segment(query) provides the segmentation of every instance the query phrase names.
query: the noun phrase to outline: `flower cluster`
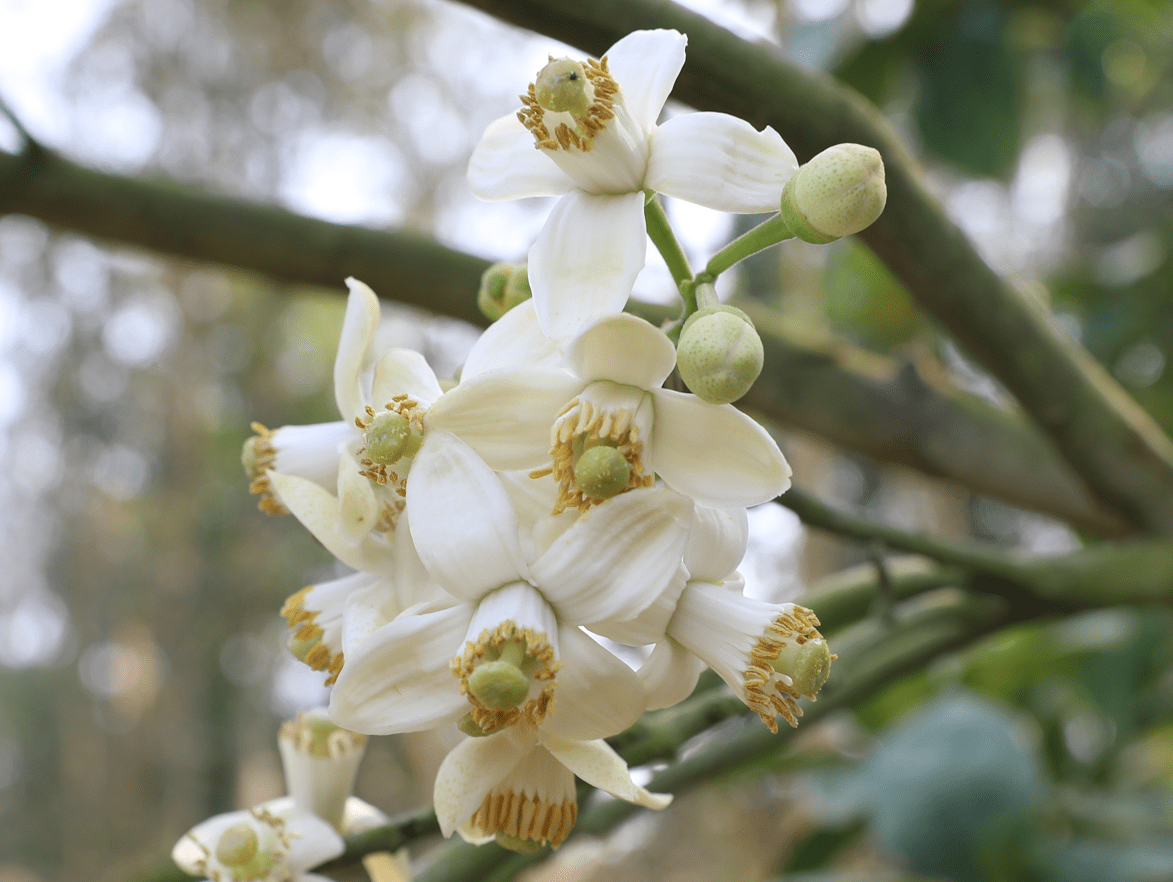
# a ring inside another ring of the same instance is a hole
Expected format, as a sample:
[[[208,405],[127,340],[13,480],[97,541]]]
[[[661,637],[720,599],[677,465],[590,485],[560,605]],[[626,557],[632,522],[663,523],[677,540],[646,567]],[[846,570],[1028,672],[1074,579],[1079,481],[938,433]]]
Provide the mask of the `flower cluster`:
[[[392,734],[455,726],[467,736],[442,762],[433,796],[442,831],[523,850],[563,843],[576,820],[575,777],[629,802],[661,809],[672,797],[645,791],[605,740],[632,725],[645,710],[670,706],[690,695],[703,668],[712,667],[774,732],[778,715],[796,726],[802,697],[814,699],[834,659],[807,608],[748,599],[738,569],[747,545],[747,508],[773,499],[789,487],[790,469],[770,434],[731,404],[761,371],[761,346],[748,315],[717,303],[709,278],[689,279],[682,321],[662,329],[623,311],[642,263],[659,192],[731,212],[778,212],[803,213],[807,227],[830,221],[841,236],[874,198],[874,174],[852,190],[850,161],[837,158],[831,183],[787,185],[803,172],[780,136],[719,113],[693,113],[656,123],[684,59],[685,37],[671,30],[632,33],[598,60],[551,59],[522,97],[522,109],[490,126],[469,163],[469,185],[486,200],[560,194],[524,268],[496,266],[486,274],[479,300],[494,323],[473,347],[456,382],[440,381],[417,352],[372,350],[381,311],[374,291],[352,278],[334,373],[339,422],[257,430],[243,451],[246,469],[265,512],[291,513],[352,573],[294,593],[284,605],[294,655],[329,678],[331,721],[359,733]],[[635,671],[609,650],[613,642],[643,649],[644,663]],[[850,190],[848,208],[827,207]]]

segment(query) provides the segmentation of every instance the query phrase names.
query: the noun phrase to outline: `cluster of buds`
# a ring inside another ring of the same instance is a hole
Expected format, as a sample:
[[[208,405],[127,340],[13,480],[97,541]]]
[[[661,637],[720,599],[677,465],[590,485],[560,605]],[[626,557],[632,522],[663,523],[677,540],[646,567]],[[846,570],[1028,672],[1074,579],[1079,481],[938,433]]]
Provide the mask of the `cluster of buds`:
[[[863,148],[843,144],[801,167],[778,134],[720,113],[685,114],[658,125],[658,116],[684,60],[685,37],[673,30],[631,33],[599,60],[551,59],[522,97],[523,109],[492,124],[470,159],[469,185],[486,200],[561,195],[524,265],[496,264],[485,274],[477,302],[493,323],[471,350],[457,380],[441,382],[415,351],[372,349],[381,312],[374,292],[353,278],[333,376],[339,422],[258,431],[245,447],[245,467],[265,512],[293,514],[351,573],[296,592],[284,606],[294,655],[329,677],[330,706],[281,737],[296,806],[342,830],[361,736],[454,727],[467,736],[440,765],[433,798],[442,832],[525,851],[563,842],[575,823],[575,776],[623,800],[660,809],[672,799],[635,784],[625,763],[605,742],[650,710],[671,706],[691,694],[703,669],[712,667],[772,731],[780,717],[793,726],[827,679],[833,657],[811,611],[792,603],[770,603],[746,597],[739,569],[748,541],[747,508],[770,501],[789,488],[790,469],[770,433],[732,405],[763,370],[762,343],[746,313],[718,303],[710,284],[696,284],[696,310],[677,326],[678,346],[664,330],[623,311],[646,250],[645,212],[658,192],[734,213],[778,210],[798,237],[820,242],[858,230],[882,205],[882,165]],[[293,866],[288,829],[253,814],[198,837],[200,861],[181,863],[213,878],[278,878],[264,867]],[[635,670],[609,649],[607,641],[638,648],[646,661]],[[692,393],[664,388],[677,370]]]

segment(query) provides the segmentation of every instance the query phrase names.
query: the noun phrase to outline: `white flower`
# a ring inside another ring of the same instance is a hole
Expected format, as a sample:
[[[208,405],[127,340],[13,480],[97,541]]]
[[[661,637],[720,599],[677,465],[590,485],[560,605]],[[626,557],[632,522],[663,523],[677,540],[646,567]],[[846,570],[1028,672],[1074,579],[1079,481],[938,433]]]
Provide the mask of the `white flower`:
[[[487,373],[450,391],[436,409],[470,410],[474,404],[495,417],[495,423],[485,423],[479,434],[462,436],[491,466],[498,469],[533,468],[547,464],[555,479],[561,489],[555,512],[568,508],[586,509],[600,501],[593,491],[580,489],[577,469],[586,443],[613,449],[626,462],[626,483],[600,491],[607,495],[652,484],[656,474],[669,487],[707,506],[741,508],[771,500],[789,488],[790,470],[776,443],[762,427],[731,405],[712,405],[690,394],[659,388],[675,366],[675,351],[667,336],[639,317],[621,313],[599,320],[570,343],[564,360],[568,370],[535,368]],[[544,425],[534,416],[554,413],[557,417]],[[523,398],[517,391],[523,384],[527,390]]]
[[[345,846],[341,836],[330,824],[311,813],[297,808],[292,797],[283,797],[246,810],[218,815],[195,826],[178,842],[172,852],[173,861],[185,872],[204,877],[212,882],[329,882],[323,877],[306,871],[342,854]]]
[[[416,462],[406,515],[422,562],[442,588],[463,603],[427,605],[399,616],[347,651],[347,662],[331,696],[331,717],[348,728],[376,735],[413,731],[457,721],[468,713],[484,732],[524,722],[561,737],[584,739],[604,738],[626,728],[643,712],[645,697],[635,673],[577,627],[634,619],[666,590],[678,593],[684,580],[680,564],[688,529],[690,502],[669,490],[650,489],[616,498],[550,536],[537,537],[535,528],[523,543],[514,506],[501,480],[467,446],[452,438],[433,456]],[[508,687],[508,694],[499,700],[491,690]]]
[[[703,664],[713,668],[774,733],[778,714],[794,727],[802,712],[796,701],[801,696],[812,700],[828,676],[832,655],[817,628],[819,622],[812,611],[793,603],[773,604],[743,596],[744,580],[735,570],[745,551],[748,530],[744,513],[735,518],[722,518],[727,513],[697,508],[685,563],[691,576],[680,595],[663,640],[659,641],[639,672],[649,695],[649,708],[669,707],[692,692]]]
[[[552,61],[523,98],[523,110],[492,123],[471,156],[468,177],[472,192],[486,200],[499,200],[548,195],[562,196],[529,254],[529,278],[542,327],[553,337],[571,336],[587,321],[621,309],[645,260],[645,190],[652,190],[720,210],[743,213],[777,212],[783,186],[798,167],[794,154],[771,128],[759,132],[743,120],[717,112],[680,115],[657,127],[657,119],[684,62],[686,37],[674,30],[637,31],[620,40],[597,62]]]
[[[500,844],[515,848],[549,843],[556,848],[565,840],[575,822],[577,811],[574,776],[616,797],[648,808],[663,809],[673,800],[670,795],[651,793],[632,782],[626,763],[602,740],[570,740],[523,724],[488,736],[466,739],[449,753],[438,771],[434,791],[435,811],[445,837],[458,828],[463,836],[478,843],[495,836]]]

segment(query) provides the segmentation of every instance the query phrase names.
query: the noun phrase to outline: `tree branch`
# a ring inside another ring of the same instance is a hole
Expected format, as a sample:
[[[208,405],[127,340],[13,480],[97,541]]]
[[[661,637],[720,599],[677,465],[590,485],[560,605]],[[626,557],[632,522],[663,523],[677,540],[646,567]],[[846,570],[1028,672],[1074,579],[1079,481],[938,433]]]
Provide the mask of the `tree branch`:
[[[280,280],[326,286],[339,291],[347,274],[365,280],[383,296],[483,325],[473,295],[488,261],[444,247],[416,234],[331,223],[301,216],[283,209],[205,193],[168,182],[139,180],[81,167],[46,149],[30,159],[0,152],[0,213],[21,213],[83,234],[187,258],[254,270]],[[1101,535],[1119,535],[1127,525],[1096,502],[1067,466],[1031,427],[973,397],[922,380],[918,374],[842,341],[798,332],[767,312],[756,312],[769,366],[743,403],[775,422],[809,431],[864,454],[960,482],[978,492],[1060,518]],[[645,308],[644,315],[656,322],[663,316]]]
[[[696,14],[663,0],[461,0],[499,18],[548,35],[598,55],[629,31],[645,28],[675,28],[689,35],[688,59],[672,95],[699,109],[733,113],[760,127],[773,125],[804,160],[836,142],[860,142],[880,149],[886,165],[888,205],[880,220],[860,235],[903,282],[920,305],[939,320],[989,370],[1009,388],[1099,498],[1110,504],[1136,526],[1151,532],[1173,536],[1173,442],[1086,352],[1066,338],[1043,306],[996,275],[928,193],[916,165],[872,105],[828,76],[796,68],[767,45],[749,43]]]

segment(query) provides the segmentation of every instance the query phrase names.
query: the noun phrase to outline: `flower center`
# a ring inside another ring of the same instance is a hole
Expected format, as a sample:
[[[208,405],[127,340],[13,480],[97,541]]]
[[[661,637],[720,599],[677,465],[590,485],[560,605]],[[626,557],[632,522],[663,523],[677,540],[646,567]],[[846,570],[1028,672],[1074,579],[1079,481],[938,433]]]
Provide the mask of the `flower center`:
[[[267,472],[275,465],[276,453],[272,440],[273,432],[259,422],[253,422],[250,427],[255,434],[244,442],[242,453],[242,465],[249,480],[249,493],[261,496],[257,508],[270,515],[279,515],[288,514],[288,510],[274,497]]]
[[[776,616],[751,652],[751,660],[744,673],[747,706],[756,711],[772,732],[778,731],[774,717],[779,714],[792,726],[797,726],[797,718],[803,714],[796,701],[800,696],[815,700],[815,694],[827,679],[830,663],[837,657],[830,652],[817,628],[819,621],[812,611],[798,605],[789,605],[789,609]]]
[[[631,489],[652,486],[655,475],[646,472],[642,461],[643,443],[640,419],[635,418],[644,394],[642,390],[603,381],[588,387],[591,391],[572,400],[563,410],[553,425],[551,435],[552,467],[531,472],[529,477],[538,478],[552,473],[558,485],[558,496],[552,513],[556,515],[569,508],[584,511],[608,498]]]
[[[555,674],[560,665],[545,634],[533,629],[519,629],[513,621],[506,620],[493,630],[485,629],[476,641],[467,641],[464,655],[455,657],[451,663],[452,673],[461,680],[461,690],[473,706],[470,723],[465,724],[470,731],[473,724],[486,734],[523,719],[536,726],[551,709],[555,684]]]
[[[610,74],[605,56],[600,62],[589,58],[584,65],[567,58],[554,60],[551,56],[550,61],[539,73],[525,95],[519,96],[524,106],[518,113],[518,118],[534,136],[536,145],[539,149],[587,152],[593,147],[595,137],[615,115],[611,107],[620,88]],[[551,134],[549,124],[555,126]]]
[[[344,662],[343,653],[332,654],[328,646],[322,643],[324,629],[316,623],[317,611],[305,608],[304,600],[314,586],[307,586],[288,598],[280,611],[280,615],[286,618],[289,627],[293,632],[288,643],[288,648],[294,656],[314,670],[329,672],[325,685],[330,685],[336,680],[342,669]]]
[[[214,882],[223,882],[226,873],[233,882],[251,882],[264,879],[283,880],[290,878],[286,862],[289,844],[282,820],[263,809],[253,809],[251,813],[260,826],[260,836],[257,823],[246,821],[233,825],[222,832],[214,847],[210,850],[200,844],[206,855],[198,869]]]

